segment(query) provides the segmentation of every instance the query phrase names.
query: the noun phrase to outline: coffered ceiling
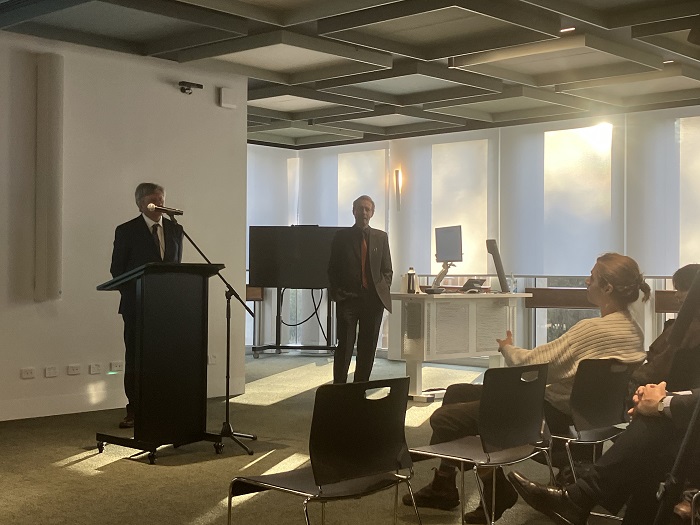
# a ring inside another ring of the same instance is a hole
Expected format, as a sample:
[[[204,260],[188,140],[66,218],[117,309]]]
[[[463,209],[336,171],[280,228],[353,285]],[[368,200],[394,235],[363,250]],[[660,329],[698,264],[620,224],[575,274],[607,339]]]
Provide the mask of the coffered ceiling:
[[[0,29],[182,63],[191,63],[248,76],[248,142],[301,149],[336,144],[370,141],[552,120],[700,104],[700,0],[137,0],[0,0]]]

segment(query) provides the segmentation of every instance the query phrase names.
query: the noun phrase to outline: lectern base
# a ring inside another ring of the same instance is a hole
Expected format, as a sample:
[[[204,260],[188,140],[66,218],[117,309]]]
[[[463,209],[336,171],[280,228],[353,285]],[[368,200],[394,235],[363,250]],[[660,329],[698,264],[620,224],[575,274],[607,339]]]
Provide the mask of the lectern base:
[[[223,449],[222,436],[210,433],[206,433],[198,439],[180,443],[161,443],[157,444],[125,437],[108,435],[109,434],[96,433],[97,446],[99,453],[103,453],[105,444],[109,443],[146,452],[149,452],[148,457],[150,464],[155,464],[156,458],[157,448],[164,445],[171,444],[176,448],[183,445],[200,441],[209,441],[214,443],[214,449],[217,454],[221,454]]]

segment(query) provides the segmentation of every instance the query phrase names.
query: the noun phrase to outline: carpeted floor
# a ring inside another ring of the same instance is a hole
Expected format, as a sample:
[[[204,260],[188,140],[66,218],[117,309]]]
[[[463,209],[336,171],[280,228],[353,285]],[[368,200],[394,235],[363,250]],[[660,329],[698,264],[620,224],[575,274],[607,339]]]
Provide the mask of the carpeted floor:
[[[231,401],[231,421],[235,431],[257,434],[257,441],[245,441],[255,452],[250,457],[231,440],[227,441],[222,455],[215,455],[212,443],[200,442],[176,448],[168,446],[159,449],[156,465],[150,465],[147,456],[131,449],[108,444],[101,455],[96,451],[95,432],[129,436],[131,431],[115,428],[124,411],[113,410],[4,422],[0,422],[0,523],[11,525],[47,524],[98,525],[220,525],[226,523],[226,499],[228,484],[233,476],[242,472],[254,474],[294,468],[307,461],[307,442],[315,388],[332,380],[332,360],[328,357],[306,357],[298,355],[263,355],[260,359],[246,358],[247,392]],[[235,523],[244,525],[304,523],[300,497],[269,492],[236,499],[234,510]],[[364,499],[328,504],[326,510],[326,524],[366,525],[392,522],[393,494],[387,491]],[[409,446],[427,444],[430,434],[428,418],[439,403],[421,404],[409,402],[406,433]],[[436,387],[458,382],[479,382],[482,370],[442,366],[425,366],[423,386]],[[551,522],[520,501],[497,522],[504,525],[530,525]],[[219,432],[225,419],[225,399],[213,399],[208,402],[208,431]],[[460,513],[421,509],[421,518],[426,525],[460,523]],[[393,377],[406,374],[403,363],[377,359],[372,378]],[[416,491],[431,479],[434,461],[416,463],[413,485]],[[547,481],[547,468],[529,460],[517,468],[534,479]],[[476,504],[478,497],[473,478],[469,476],[466,483],[470,509]],[[398,514],[401,523],[417,523],[412,509],[401,505]],[[320,523],[320,507],[311,505],[311,522]],[[589,524],[604,523],[593,518]]]

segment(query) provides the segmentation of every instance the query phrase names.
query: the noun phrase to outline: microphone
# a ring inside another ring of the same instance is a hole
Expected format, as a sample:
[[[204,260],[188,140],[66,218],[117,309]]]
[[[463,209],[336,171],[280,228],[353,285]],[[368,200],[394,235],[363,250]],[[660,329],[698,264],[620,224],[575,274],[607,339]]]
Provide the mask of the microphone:
[[[155,205],[154,203],[150,203],[147,205],[147,209],[152,212],[155,211],[165,213],[172,216],[175,215],[183,215],[184,213],[183,211],[178,209]]]

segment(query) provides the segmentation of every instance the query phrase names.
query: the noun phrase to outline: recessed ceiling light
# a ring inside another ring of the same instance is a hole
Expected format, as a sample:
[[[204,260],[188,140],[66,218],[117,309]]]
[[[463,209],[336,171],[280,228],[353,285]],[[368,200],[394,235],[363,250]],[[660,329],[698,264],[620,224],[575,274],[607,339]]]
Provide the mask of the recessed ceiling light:
[[[560,33],[566,33],[575,31],[577,29],[574,27],[566,27],[568,28],[564,28],[560,29]]]
[[[664,59],[663,64],[669,64],[674,63],[674,60],[665,60]]]

